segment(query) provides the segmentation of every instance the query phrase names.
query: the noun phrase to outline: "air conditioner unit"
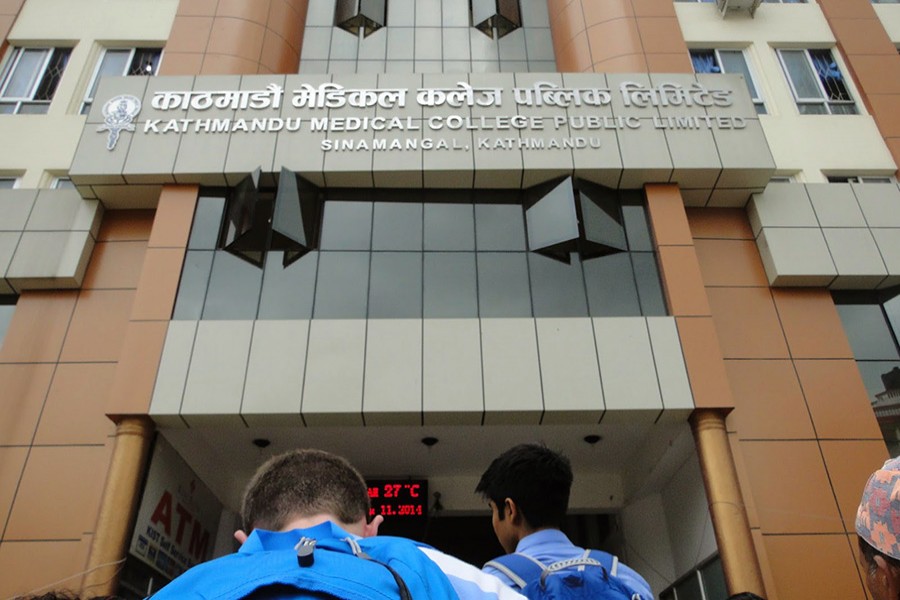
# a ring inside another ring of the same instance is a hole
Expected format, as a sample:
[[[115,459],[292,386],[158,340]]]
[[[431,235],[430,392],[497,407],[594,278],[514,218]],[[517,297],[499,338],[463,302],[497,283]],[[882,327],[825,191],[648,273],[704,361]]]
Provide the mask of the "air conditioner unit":
[[[748,12],[752,18],[753,17],[762,0],[716,0],[717,6],[720,13],[724,18],[728,13],[737,12]]]

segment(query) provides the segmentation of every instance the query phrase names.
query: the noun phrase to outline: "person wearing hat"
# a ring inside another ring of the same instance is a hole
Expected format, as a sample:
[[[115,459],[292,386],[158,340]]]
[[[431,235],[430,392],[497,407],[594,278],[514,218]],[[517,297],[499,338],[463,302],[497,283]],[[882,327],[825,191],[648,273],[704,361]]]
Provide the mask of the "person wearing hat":
[[[856,520],[860,560],[867,586],[874,600],[897,600],[900,596],[900,458],[893,458],[884,463],[882,467],[871,475],[864,489]]]

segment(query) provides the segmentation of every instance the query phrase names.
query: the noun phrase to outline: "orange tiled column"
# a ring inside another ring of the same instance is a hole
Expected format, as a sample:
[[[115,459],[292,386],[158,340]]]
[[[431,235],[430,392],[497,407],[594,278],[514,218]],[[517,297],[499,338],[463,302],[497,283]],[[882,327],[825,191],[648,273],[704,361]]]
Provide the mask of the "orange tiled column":
[[[900,56],[885,30],[870,0],[818,0],[836,38],[837,46],[846,61],[867,108],[874,118],[896,163],[900,165]]]
[[[857,568],[854,527],[855,509],[868,474],[888,456],[829,290],[770,288],[744,209],[688,209],[688,219],[735,408],[727,417],[726,425],[752,533],[770,599],[817,598],[865,599],[864,578]],[[796,556],[817,557],[796,569]]]
[[[106,213],[81,291],[25,292],[20,296],[0,354],[0,501],[0,599],[44,590],[50,585],[56,589],[79,589],[97,526],[97,516],[115,439],[115,427],[105,415],[106,402],[116,373],[150,229],[151,213],[144,211]]]
[[[680,191],[676,184],[649,184],[644,186],[649,216],[660,267],[661,276],[670,314],[675,317],[696,409],[691,421],[719,552],[729,592],[751,591],[762,594],[765,590],[744,504],[725,428],[725,419],[734,404],[697,254]]]
[[[181,0],[171,32],[165,48],[166,53],[159,73],[165,75],[228,74],[274,74],[297,73],[309,0]]]
[[[550,23],[558,69],[562,72],[634,72],[693,73],[691,61],[675,12],[672,0],[548,0]]]

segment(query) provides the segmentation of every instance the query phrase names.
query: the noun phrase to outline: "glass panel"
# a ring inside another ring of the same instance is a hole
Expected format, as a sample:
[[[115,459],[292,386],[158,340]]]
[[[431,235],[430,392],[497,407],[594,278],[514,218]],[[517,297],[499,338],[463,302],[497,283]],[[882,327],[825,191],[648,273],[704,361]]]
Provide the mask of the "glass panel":
[[[202,319],[255,319],[257,314],[263,270],[225,251],[215,251],[208,292],[203,311]]]
[[[454,250],[473,251],[475,247],[474,208],[472,204],[444,204],[426,203],[424,207],[424,250]]]
[[[817,74],[826,93],[826,97],[830,100],[845,101],[851,101],[852,99],[846,87],[843,76],[834,59],[830,50],[810,50],[809,54]]]
[[[521,251],[526,250],[524,217],[521,204],[475,204],[476,246],[479,251],[489,250],[500,251]]]
[[[217,245],[225,203],[225,197],[199,197],[188,245],[188,249],[215,249]]]
[[[525,253],[493,253],[485,252],[477,255],[478,294],[480,316],[484,318],[497,317],[532,317],[532,312],[528,276],[528,267]]]
[[[584,261],[583,268],[591,317],[629,316],[642,316],[630,254],[619,253]]]
[[[892,457],[900,455],[900,367],[900,361],[860,361],[857,365],[865,385],[883,436]]]
[[[423,204],[419,203],[377,202],[374,207],[372,238],[372,250],[403,250],[422,251]]]
[[[318,318],[366,318],[368,289],[370,254],[366,252],[324,252],[320,252],[313,317]]]
[[[15,310],[15,304],[0,304],[0,345],[1,347]]]
[[[701,576],[706,600],[727,600],[728,594],[720,560],[716,558],[700,569]]]
[[[50,60],[45,70],[39,86],[34,95],[34,100],[44,100],[48,101],[52,99],[66,66],[71,50],[58,48],[54,50]]]
[[[720,73],[721,71],[717,61],[713,50],[691,50],[690,55],[694,70],[695,73]]]
[[[422,254],[405,252],[378,252],[372,254],[368,318],[422,318]]]
[[[800,114],[813,115],[817,115],[828,114],[828,109],[824,104],[820,103],[814,104],[798,104],[798,109]]]
[[[900,340],[900,292],[899,294],[884,302],[883,307],[894,334],[895,340]]]
[[[286,268],[282,267],[283,253],[270,251],[266,261],[258,319],[311,319],[318,257],[317,251],[308,253]]]
[[[789,76],[793,84],[796,98],[799,99],[822,98],[822,93],[819,87],[817,78],[810,67],[805,51],[801,50],[781,50],[780,53]]]
[[[627,240],[629,249],[633,251],[653,251],[653,244],[644,208],[640,205],[631,205],[623,204],[622,211]]]
[[[370,250],[373,206],[371,202],[330,201],[325,202],[323,226],[320,247],[324,250]]]
[[[478,316],[478,301],[476,283],[476,265],[475,254],[471,252],[446,253],[426,252],[424,256],[424,303],[423,314],[425,318],[473,318]]]
[[[127,75],[142,76],[149,76],[154,75],[157,71],[161,55],[161,50],[157,49],[137,48],[128,70]]]
[[[844,329],[853,350],[854,355],[857,360],[890,360],[900,358],[897,348],[880,305],[875,304],[867,305],[838,304],[837,309],[843,323]]]
[[[575,204],[575,195],[571,178],[566,178],[551,189],[542,192],[543,196],[526,210],[526,221],[529,250],[536,251],[567,242],[574,242],[579,236],[578,221]],[[573,249],[570,244],[569,250]]]
[[[694,574],[675,586],[675,590],[678,600],[703,600],[702,594],[700,588],[699,578]]]
[[[189,250],[186,253],[173,316],[173,320],[197,320],[201,318],[212,265],[214,252],[210,251],[193,251]]]
[[[123,76],[131,54],[131,50],[118,49],[120,50],[106,50],[103,57],[96,76],[88,93],[87,97],[92,99],[95,93],[101,77],[106,76]]]
[[[641,307],[641,314],[645,316],[663,316],[668,315],[661,285],[657,263],[653,253],[645,252],[631,253]]]
[[[0,189],[10,189],[14,188],[16,180],[15,178],[0,178]]]
[[[582,317],[588,315],[584,282],[580,261],[576,253],[572,253],[570,265],[536,254],[531,254],[528,258],[530,270],[534,317]]]
[[[755,88],[751,74],[742,51],[738,50],[720,50],[719,55],[726,73],[737,74],[743,75],[752,99],[757,99],[759,96]]]
[[[21,49],[19,59],[14,71],[9,78],[2,95],[5,98],[30,98],[35,84],[40,74],[40,70],[50,50],[44,49]]]
[[[49,102],[24,102],[19,105],[18,114],[47,114],[49,107]]]
[[[829,103],[829,107],[832,114],[839,114],[852,115],[859,114],[855,104],[845,104]]]

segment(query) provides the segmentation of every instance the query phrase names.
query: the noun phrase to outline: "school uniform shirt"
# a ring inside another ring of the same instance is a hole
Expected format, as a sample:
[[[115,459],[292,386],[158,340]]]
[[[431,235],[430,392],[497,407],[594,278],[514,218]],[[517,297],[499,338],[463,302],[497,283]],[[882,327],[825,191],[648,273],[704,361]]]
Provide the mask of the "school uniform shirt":
[[[574,545],[564,533],[557,529],[544,529],[529,535],[520,540],[516,548],[515,552],[534,558],[546,565],[562,560],[579,558],[584,554],[584,549]],[[617,563],[616,576],[634,592],[641,593],[641,597],[650,600],[654,598],[649,585],[637,572],[622,563]],[[482,570],[486,573],[493,575],[511,587],[516,587],[512,580],[499,570],[486,564]]]

